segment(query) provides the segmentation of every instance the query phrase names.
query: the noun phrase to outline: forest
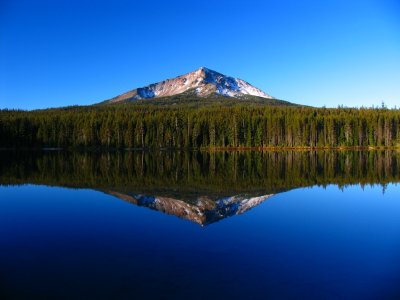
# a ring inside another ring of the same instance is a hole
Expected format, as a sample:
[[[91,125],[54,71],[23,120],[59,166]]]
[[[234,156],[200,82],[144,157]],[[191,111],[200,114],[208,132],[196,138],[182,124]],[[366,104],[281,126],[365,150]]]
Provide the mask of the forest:
[[[122,105],[82,106],[30,111],[0,110],[0,148],[37,147],[84,148],[139,148],[143,149],[176,148],[201,149],[214,148],[244,148],[293,147],[324,148],[347,147],[400,147],[400,109],[374,108],[316,108],[300,106],[262,106],[241,104],[232,106],[210,105],[211,106],[190,107],[182,105],[140,105],[128,103]]]
[[[294,150],[280,151],[82,151],[2,150],[0,157],[0,185],[33,184],[40,184],[78,188],[88,188],[105,191],[116,191],[126,194],[132,193],[157,194],[190,201],[200,195],[214,196],[227,196],[237,194],[264,194],[277,193],[295,188],[317,185],[324,186],[334,184],[344,187],[350,184],[372,185],[379,184],[384,188],[387,183],[400,182],[400,152],[390,150],[377,150],[365,151],[335,150],[301,151]]]

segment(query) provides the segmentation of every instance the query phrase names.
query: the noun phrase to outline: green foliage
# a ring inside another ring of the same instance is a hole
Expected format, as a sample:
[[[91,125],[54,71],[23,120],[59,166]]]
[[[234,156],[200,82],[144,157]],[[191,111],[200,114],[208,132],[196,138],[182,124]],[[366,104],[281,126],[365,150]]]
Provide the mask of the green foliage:
[[[0,151],[0,184],[23,184],[30,183],[95,189],[125,193],[131,192],[172,196],[177,198],[194,199],[199,195],[232,195],[244,193],[270,194],[306,186],[336,184],[343,186],[349,184],[386,184],[390,182],[400,182],[400,153],[395,151],[382,150],[378,151],[219,151],[215,152],[189,151],[124,151],[88,152],[66,151]]]
[[[102,105],[86,107],[71,107],[59,109],[38,110],[29,112],[24,111],[0,110],[0,147],[64,147],[163,148],[261,147],[373,147],[378,146],[389,147],[398,146],[400,142],[400,110],[339,108],[334,109],[293,106],[271,106],[252,104],[246,105],[243,101],[238,103],[220,105],[215,102],[209,105],[197,104],[159,105],[149,102],[145,105],[128,103],[116,105]]]

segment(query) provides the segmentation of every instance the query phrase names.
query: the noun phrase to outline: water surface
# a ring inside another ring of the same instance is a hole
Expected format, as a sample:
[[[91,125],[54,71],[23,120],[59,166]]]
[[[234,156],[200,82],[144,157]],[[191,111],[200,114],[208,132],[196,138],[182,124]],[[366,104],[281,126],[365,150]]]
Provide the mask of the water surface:
[[[224,152],[212,153],[190,152],[126,152],[102,153],[3,151],[0,160],[0,293],[2,299],[215,299],[400,299],[400,194],[399,153],[386,151],[314,152]]]

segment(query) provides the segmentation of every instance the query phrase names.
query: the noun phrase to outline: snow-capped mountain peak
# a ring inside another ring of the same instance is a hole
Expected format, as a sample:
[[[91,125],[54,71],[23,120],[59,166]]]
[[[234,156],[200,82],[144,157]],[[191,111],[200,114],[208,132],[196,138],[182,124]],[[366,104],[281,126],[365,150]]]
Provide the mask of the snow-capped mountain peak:
[[[171,79],[169,79],[140,88],[135,89],[106,101],[112,103],[127,101],[132,101],[140,99],[145,99],[172,96],[187,92],[191,92],[200,97],[206,97],[214,95],[220,95],[228,97],[240,98],[247,95],[260,97],[264,98],[273,99],[272,97],[261,90],[253,86],[244,80],[224,75],[220,73],[204,67],[200,67],[194,71]]]
[[[167,196],[161,196],[132,193],[122,193],[115,191],[106,191],[106,193],[116,196],[116,197],[133,204],[145,207],[192,221],[201,225],[205,226],[210,224],[235,215],[239,215],[244,213],[255,207],[273,196],[273,194],[260,195],[256,196],[242,195],[237,195],[213,199],[207,196],[200,196],[194,201],[187,201],[183,199],[172,198]]]

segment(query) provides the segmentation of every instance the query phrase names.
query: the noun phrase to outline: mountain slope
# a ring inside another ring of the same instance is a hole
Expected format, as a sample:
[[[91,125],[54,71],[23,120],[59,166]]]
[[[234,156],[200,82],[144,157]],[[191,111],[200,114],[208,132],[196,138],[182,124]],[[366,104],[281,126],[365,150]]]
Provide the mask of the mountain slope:
[[[275,194],[260,195],[256,196],[237,195],[219,198],[214,200],[206,196],[200,196],[193,202],[185,201],[187,200],[160,196],[138,194],[130,193],[126,194],[114,191],[103,191],[106,193],[133,204],[140,206],[145,207],[194,222],[202,226],[205,226],[229,217],[242,214],[257,206]]]
[[[248,99],[253,98],[262,99],[266,99],[274,101],[276,99],[241,79],[230,77],[204,67],[202,67],[194,71],[174,78],[169,79],[140,88],[135,89],[103,102],[104,103],[117,103],[161,98],[170,99],[176,96],[185,96],[182,98],[217,98],[221,96],[225,98]]]
[[[216,94],[205,97],[201,97],[197,95],[192,91],[188,91],[183,93],[171,96],[147,99],[140,99],[132,101],[117,102],[126,105],[132,104],[150,106],[168,106],[190,108],[196,108],[210,106],[233,106],[247,104],[258,106],[297,106],[297,104],[290,103],[290,102],[273,98],[272,99],[247,95],[241,96],[240,98],[228,97]]]

